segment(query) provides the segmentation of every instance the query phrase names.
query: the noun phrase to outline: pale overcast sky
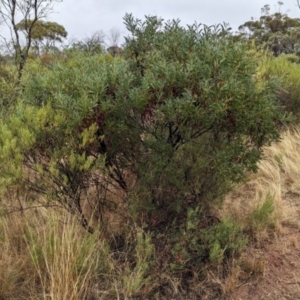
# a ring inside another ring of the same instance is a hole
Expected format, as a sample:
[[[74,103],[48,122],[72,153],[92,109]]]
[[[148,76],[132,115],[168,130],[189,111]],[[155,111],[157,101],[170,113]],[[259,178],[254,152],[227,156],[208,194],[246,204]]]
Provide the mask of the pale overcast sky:
[[[123,36],[128,34],[122,20],[126,13],[131,13],[136,17],[143,19],[145,15],[155,15],[161,17],[165,20],[180,18],[182,25],[191,24],[195,22],[210,25],[224,22],[228,22],[233,29],[237,30],[238,26],[251,19],[251,17],[258,18],[260,17],[261,8],[266,4],[270,4],[272,12],[278,9],[278,0],[178,0],[59,0],[55,7],[55,12],[49,18],[49,20],[57,22],[63,25],[68,33],[68,39],[76,38],[81,39],[92,35],[95,31],[100,30],[108,33],[110,29],[114,27],[120,30]],[[296,0],[281,0],[284,4],[281,8],[281,12],[286,12],[293,17],[300,17],[300,9],[296,7]]]
[[[83,38],[90,35],[99,29],[108,32],[111,28],[115,27],[121,30],[123,36],[127,34],[123,21],[124,13],[133,13],[134,17],[142,18],[146,15],[156,15],[166,20],[179,18],[182,25],[191,24],[195,21],[208,25],[212,25],[217,23],[228,22],[232,28],[236,30],[238,26],[247,21],[252,17],[259,18],[261,8],[266,4],[270,4],[272,11],[278,8],[278,1],[270,0],[172,0],[62,0],[62,2],[57,4],[55,8],[56,13],[51,15],[50,19],[63,25],[69,34],[68,38]],[[295,0],[281,0],[285,3],[281,8],[281,12],[288,12],[289,16],[300,17],[300,9],[296,7]]]

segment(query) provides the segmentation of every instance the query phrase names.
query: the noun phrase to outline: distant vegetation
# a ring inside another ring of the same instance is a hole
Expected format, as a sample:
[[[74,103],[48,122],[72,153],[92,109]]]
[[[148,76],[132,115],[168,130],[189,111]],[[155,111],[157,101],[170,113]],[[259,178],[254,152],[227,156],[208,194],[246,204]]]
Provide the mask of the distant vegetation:
[[[258,235],[265,231],[269,237],[275,232],[278,219],[274,197],[271,192],[261,195],[260,200],[235,217],[233,213],[225,213],[224,199],[257,172],[266,147],[280,140],[289,123],[297,125],[300,111],[300,73],[298,43],[298,21],[280,13],[271,14],[265,5],[263,16],[257,21],[247,22],[240,27],[243,33],[236,35],[221,25],[211,27],[194,25],[182,27],[178,21],[164,21],[154,16],[140,20],[127,13],[123,19],[129,34],[121,48],[117,45],[118,33],[112,30],[110,49],[106,49],[103,36],[98,32],[83,41],[75,41],[64,47],[56,47],[54,42],[62,42],[68,33],[60,24],[30,18],[29,14],[16,26],[15,33],[22,32],[27,40],[23,49],[21,43],[12,45],[14,56],[3,57],[0,67],[0,186],[2,193],[0,209],[0,252],[2,256],[0,270],[0,299],[170,299],[175,295],[198,298],[208,292],[213,298],[233,291],[228,287],[210,291],[204,284],[209,272],[219,270],[220,279],[239,259],[248,243],[261,241]]]

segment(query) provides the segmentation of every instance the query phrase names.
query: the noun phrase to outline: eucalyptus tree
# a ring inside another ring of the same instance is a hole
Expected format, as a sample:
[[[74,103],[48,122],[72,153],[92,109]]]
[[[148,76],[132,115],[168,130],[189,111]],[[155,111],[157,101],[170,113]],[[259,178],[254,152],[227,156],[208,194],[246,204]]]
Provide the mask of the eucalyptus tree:
[[[54,4],[60,0],[1,0],[0,11],[0,16],[9,29],[15,54],[15,58],[18,71],[18,82],[20,82],[25,64],[30,50],[33,44],[34,36],[36,31],[34,28],[37,22],[47,18],[53,12]],[[23,26],[23,30],[19,30],[22,28]]]
[[[55,47],[56,42],[62,43],[63,39],[67,37],[67,32],[63,26],[55,22],[48,22],[41,20],[37,20],[32,27],[31,35],[32,43],[32,48],[34,48],[39,56],[41,49],[47,51],[47,49]],[[17,30],[25,34],[27,33],[29,28],[32,24],[32,20],[28,20],[27,22],[23,20],[17,24]]]
[[[300,55],[300,18],[292,18],[285,14],[280,12],[280,8],[276,13],[270,13],[270,5],[265,5],[262,9],[262,15],[258,20],[252,19],[246,22],[239,27],[240,35],[249,40],[254,40],[256,45],[260,48],[266,48],[273,52],[274,55],[277,56],[283,53],[288,54],[294,53],[295,54]],[[282,2],[278,2],[279,6],[284,4]]]

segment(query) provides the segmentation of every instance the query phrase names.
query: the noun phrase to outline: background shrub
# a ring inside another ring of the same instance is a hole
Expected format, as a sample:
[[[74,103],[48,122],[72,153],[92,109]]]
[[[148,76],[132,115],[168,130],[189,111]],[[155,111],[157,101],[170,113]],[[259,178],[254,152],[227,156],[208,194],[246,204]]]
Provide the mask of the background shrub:
[[[295,55],[291,54],[292,55],[281,55],[276,58],[271,56],[266,55],[262,63],[259,71],[262,77],[263,78],[278,77],[278,86],[277,90],[278,98],[280,102],[285,108],[288,112],[293,114],[298,121],[300,113],[300,97],[299,99],[300,91],[300,72],[299,57]]]

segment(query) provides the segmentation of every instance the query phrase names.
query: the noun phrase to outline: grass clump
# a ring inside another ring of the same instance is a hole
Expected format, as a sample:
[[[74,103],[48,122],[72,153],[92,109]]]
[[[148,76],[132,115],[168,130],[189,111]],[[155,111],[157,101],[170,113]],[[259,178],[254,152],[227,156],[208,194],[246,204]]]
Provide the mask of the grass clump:
[[[262,202],[264,203],[257,203],[254,208],[252,212],[249,214],[248,219],[250,229],[253,233],[261,231],[265,229],[269,230],[273,230],[274,229],[276,225],[276,221],[273,215],[274,210],[275,210],[273,197],[269,194],[266,197],[265,201]]]
[[[28,227],[25,238],[28,249],[28,253],[35,272],[38,276],[42,288],[44,300],[48,297],[52,299],[86,299],[97,274],[104,274],[108,272],[110,267],[109,262],[108,247],[104,241],[98,241],[96,235],[81,235],[76,219],[71,218],[63,223],[58,219],[54,218],[50,218],[47,222],[46,226],[40,231],[36,228]]]
[[[210,247],[209,252],[209,260],[216,264],[222,264],[226,258],[229,259],[239,255],[248,241],[247,236],[243,233],[243,229],[237,222],[232,219],[228,218],[223,218],[220,223],[212,227],[207,229],[205,233],[205,239]]]
[[[243,216],[239,218],[239,221],[242,225],[244,229],[244,234],[248,236],[249,240],[257,246],[262,245],[265,241],[269,241],[278,234],[280,234],[280,221],[281,213],[279,210],[280,202],[275,205],[274,196],[269,193],[265,195],[264,201],[259,198],[259,200],[254,200],[250,207],[246,208],[247,212]],[[261,188],[261,186],[258,187]]]

